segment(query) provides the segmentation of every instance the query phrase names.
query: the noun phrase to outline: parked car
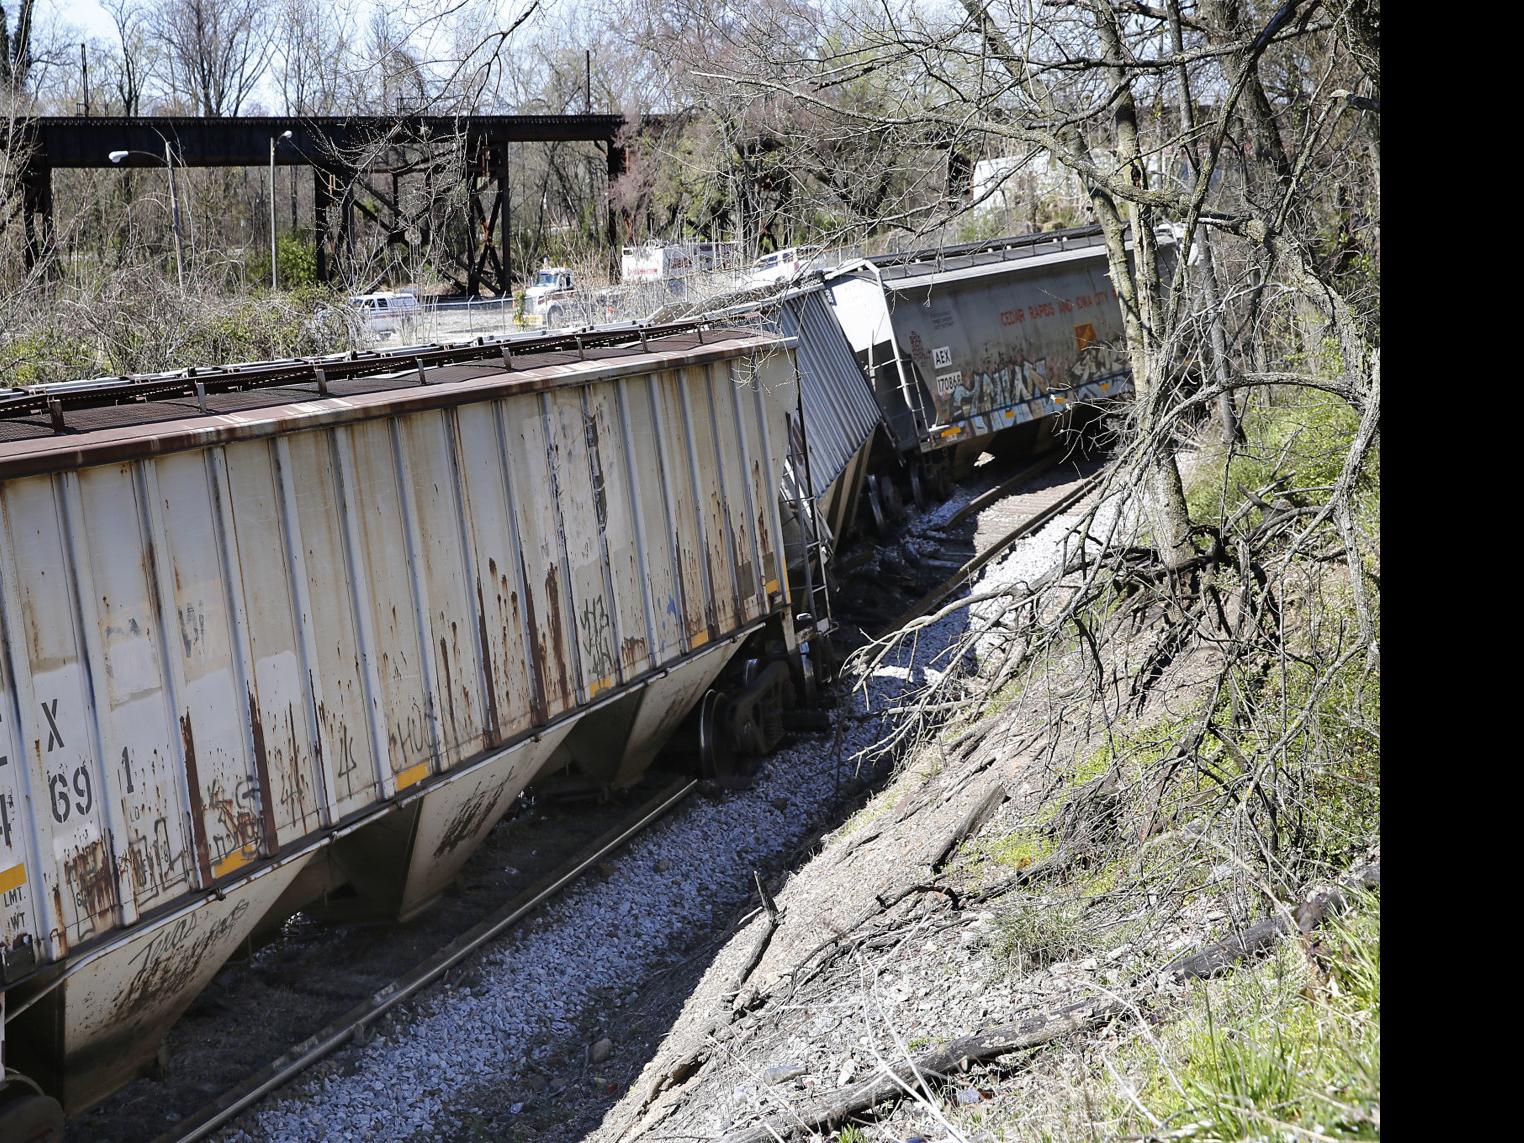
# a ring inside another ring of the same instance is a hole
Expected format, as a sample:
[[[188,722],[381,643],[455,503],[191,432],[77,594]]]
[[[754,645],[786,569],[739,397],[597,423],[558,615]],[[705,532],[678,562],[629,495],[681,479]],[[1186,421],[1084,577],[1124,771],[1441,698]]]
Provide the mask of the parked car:
[[[352,297],[348,301],[361,315],[366,324],[372,331],[385,337],[398,333],[410,332],[415,319],[422,315],[416,296],[409,292],[376,292]]]

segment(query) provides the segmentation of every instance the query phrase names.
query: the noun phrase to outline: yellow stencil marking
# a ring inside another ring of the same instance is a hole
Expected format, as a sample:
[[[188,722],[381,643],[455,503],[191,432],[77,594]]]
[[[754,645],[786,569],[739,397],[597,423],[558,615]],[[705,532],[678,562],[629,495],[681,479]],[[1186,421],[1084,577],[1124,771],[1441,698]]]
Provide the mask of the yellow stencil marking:
[[[767,581],[765,585],[765,591],[769,594],[775,593],[779,590],[780,584],[778,579],[774,578]]]
[[[0,872],[0,893],[5,893],[24,885],[27,881],[27,876],[24,864],[18,864]]]
[[[604,691],[610,689],[613,685],[613,681],[612,677],[607,677],[595,681],[590,684],[588,690],[588,698],[591,700]]]
[[[960,433],[960,429],[956,427],[946,429],[942,430],[941,435],[943,439],[947,439],[958,436]]]
[[[224,857],[211,865],[213,878],[219,878],[249,863],[257,854],[256,848],[251,845],[230,852]]]
[[[709,642],[709,637],[707,632],[701,631],[690,636],[690,648],[696,648],[701,647]]]
[[[429,774],[429,766],[426,761],[417,764],[397,774],[396,779],[396,788],[399,792],[419,782]]]

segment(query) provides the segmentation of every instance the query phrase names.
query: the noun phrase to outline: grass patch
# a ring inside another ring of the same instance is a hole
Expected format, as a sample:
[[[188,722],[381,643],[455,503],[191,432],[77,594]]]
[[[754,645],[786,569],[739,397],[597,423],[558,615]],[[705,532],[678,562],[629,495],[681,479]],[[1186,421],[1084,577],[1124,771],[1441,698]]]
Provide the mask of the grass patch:
[[[1275,958],[1257,970],[1239,972],[1198,989],[1187,1016],[1167,1026],[1154,1051],[1142,1054],[1153,1065],[1139,1085],[1139,1103],[1176,1138],[1210,1140],[1305,1138],[1310,1134],[1341,1139],[1379,1139],[1380,1079],[1380,900],[1367,897],[1358,913],[1331,924],[1324,938],[1323,968],[1313,966],[1295,940],[1284,943]],[[1154,1126],[1135,1114],[1132,1125],[1143,1132]]]
[[[1081,903],[1072,900],[1032,902],[1006,912],[997,919],[992,951],[997,968],[1012,975],[1083,955],[1093,947],[1093,940],[1082,924],[1084,908]]]

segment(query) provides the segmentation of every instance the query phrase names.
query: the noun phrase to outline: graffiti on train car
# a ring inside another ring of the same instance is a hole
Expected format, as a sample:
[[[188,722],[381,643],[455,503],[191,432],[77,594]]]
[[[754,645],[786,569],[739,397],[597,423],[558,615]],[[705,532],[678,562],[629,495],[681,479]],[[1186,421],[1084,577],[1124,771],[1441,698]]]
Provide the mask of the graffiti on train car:
[[[325,703],[319,702],[318,707],[318,721],[323,730],[318,744],[321,751],[325,747],[334,749],[334,772],[344,786],[344,798],[350,798],[369,783],[357,786],[355,776],[361,769],[355,746],[355,738],[346,721],[330,710]]]
[[[485,828],[492,816],[502,792],[502,784],[484,784],[479,785],[458,807],[443,831],[433,853],[436,860],[476,837]]]
[[[203,922],[200,912],[191,912],[177,919],[151,938],[130,960],[128,967],[134,969],[134,974],[123,991],[117,1010],[124,1019],[172,1000],[183,992],[186,983],[200,971],[204,959],[230,934],[235,932],[249,907],[248,900],[240,900],[230,911],[209,924]]]
[[[981,277],[944,280],[929,286],[915,275],[889,287],[889,307],[896,338],[906,352],[907,381],[920,386],[926,406],[924,432],[938,427],[936,445],[963,435],[973,421],[989,429],[1049,414],[1084,386],[1126,371],[1119,306],[1097,247],[1096,256],[1051,264],[996,267]],[[962,426],[955,434],[947,427]]]
[[[933,397],[938,423],[947,424],[1014,407],[1124,372],[1128,368],[1124,351],[1115,344],[1098,340],[1093,323],[1074,326],[1076,350],[1072,358],[1055,360],[1047,356],[1027,357],[1018,349],[988,349],[973,370],[952,369],[935,374]],[[931,356],[951,359],[948,347],[935,347]],[[913,346],[920,338],[912,337]]]
[[[612,622],[604,597],[596,594],[583,604],[578,623],[582,633],[581,643],[590,685],[607,682],[615,675],[617,665],[614,648]]]
[[[161,814],[149,819],[146,831],[141,820],[145,813],[144,807],[134,807],[129,825],[133,831],[123,863],[132,883],[134,898],[141,907],[156,900],[169,889],[177,886],[189,876],[185,852],[174,847],[169,830],[169,820]]]
[[[117,884],[106,841],[99,838],[68,854],[63,866],[65,881],[82,921],[78,939],[83,940],[95,931],[93,922],[97,917],[109,914],[117,906]]]

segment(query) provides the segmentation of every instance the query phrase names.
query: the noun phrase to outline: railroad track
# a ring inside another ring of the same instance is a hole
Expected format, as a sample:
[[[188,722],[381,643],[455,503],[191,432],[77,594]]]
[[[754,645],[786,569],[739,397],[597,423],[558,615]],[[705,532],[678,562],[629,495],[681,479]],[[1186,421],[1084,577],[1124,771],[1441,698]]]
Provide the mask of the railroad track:
[[[510,930],[683,802],[700,783],[690,779],[679,779],[663,786],[619,822],[576,854],[405,973],[357,1001],[347,1011],[175,1124],[174,1128],[158,1137],[154,1143],[189,1143],[206,1138],[351,1041],[365,1042],[368,1030],[387,1012],[418,994]],[[1035,510],[991,541],[907,609],[888,630],[927,613],[965,585],[980,568],[1084,498],[1098,485],[1099,473],[1047,491],[1023,494],[1038,499]],[[1027,466],[969,503],[940,527],[950,528],[1009,498],[1021,498],[1020,488],[1054,465],[1052,458]]]
[[[694,779],[679,779],[666,786],[567,863],[521,893],[408,972],[359,1001],[351,1009],[191,1115],[157,1139],[155,1143],[191,1143],[204,1138],[354,1038],[363,1039],[366,1029],[383,1014],[438,980],[493,939],[498,938],[611,855],[683,801],[700,784]]]
[[[897,630],[935,608],[953,594],[970,583],[973,576],[989,562],[1006,551],[1019,540],[1038,531],[1051,520],[1080,502],[1099,485],[1104,472],[1098,472],[1060,489],[1054,489],[1053,497],[1042,497],[1035,511],[982,547],[956,570],[920,597],[885,627],[883,634]],[[970,515],[997,504],[1002,498],[1011,496],[1014,489],[1051,465],[1050,461],[1029,467],[973,501],[952,518],[944,527],[966,520]]]

